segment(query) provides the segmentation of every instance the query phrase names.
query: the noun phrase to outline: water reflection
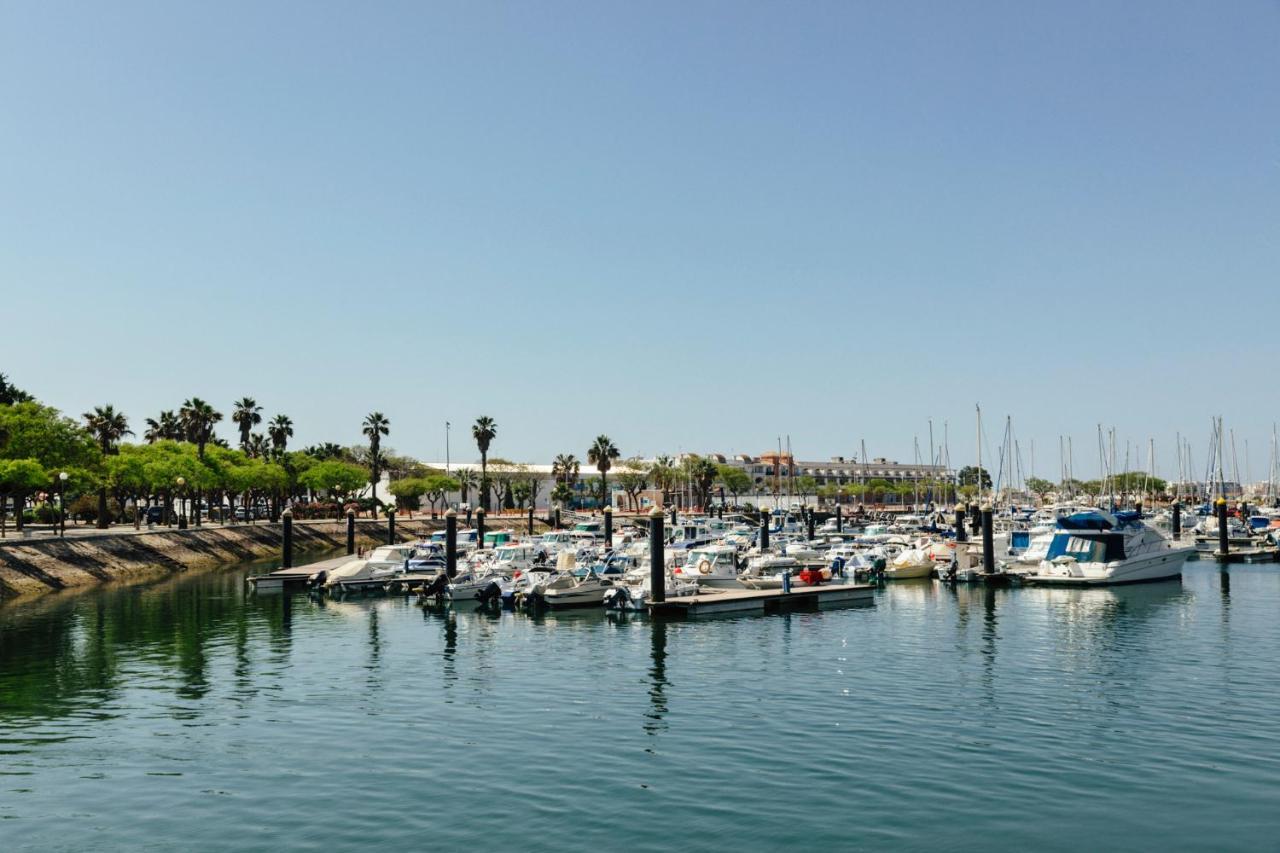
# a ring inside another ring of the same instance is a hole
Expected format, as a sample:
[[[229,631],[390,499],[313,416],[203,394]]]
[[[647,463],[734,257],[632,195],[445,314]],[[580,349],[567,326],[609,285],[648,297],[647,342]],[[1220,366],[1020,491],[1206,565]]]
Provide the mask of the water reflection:
[[[647,719],[643,726],[644,731],[651,736],[666,731],[667,725],[664,719],[668,711],[666,667],[668,626],[665,620],[658,619],[650,621],[651,639],[649,678],[650,682],[649,691],[650,707],[645,715]]]

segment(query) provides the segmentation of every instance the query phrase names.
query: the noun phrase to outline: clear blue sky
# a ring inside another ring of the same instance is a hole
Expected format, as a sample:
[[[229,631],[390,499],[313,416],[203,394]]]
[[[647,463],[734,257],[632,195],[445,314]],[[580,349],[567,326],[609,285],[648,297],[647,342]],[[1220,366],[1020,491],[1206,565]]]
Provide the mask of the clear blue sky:
[[[375,408],[391,417],[393,447],[426,458],[443,453],[443,421],[453,421],[455,457],[473,455],[466,427],[480,413],[500,422],[494,454],[532,460],[584,450],[596,433],[609,433],[625,454],[683,450],[763,451],[788,432],[802,458],[852,453],[864,437],[871,454],[910,459],[913,436],[949,420],[953,460],[971,459],[973,403],[982,402],[994,445],[1009,413],[1025,448],[1036,439],[1038,472],[1056,475],[1058,435],[1075,436],[1078,474],[1096,469],[1095,424],[1115,425],[1122,441],[1155,438],[1170,468],[1175,430],[1191,435],[1201,465],[1212,413],[1224,415],[1262,477],[1276,404],[1273,369],[1280,354],[1280,5],[1275,2],[841,3],[59,3],[0,3],[0,371],[71,414],[110,401],[140,422],[194,393],[226,410],[244,393],[296,420],[298,443],[359,440],[360,417]]]

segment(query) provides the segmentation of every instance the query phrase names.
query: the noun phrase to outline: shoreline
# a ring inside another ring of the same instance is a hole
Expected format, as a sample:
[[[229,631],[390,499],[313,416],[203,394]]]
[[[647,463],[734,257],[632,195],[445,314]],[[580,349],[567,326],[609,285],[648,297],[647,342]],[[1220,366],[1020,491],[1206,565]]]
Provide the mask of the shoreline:
[[[267,558],[282,553],[283,527],[280,523],[263,522],[236,526],[140,531],[129,530],[63,539],[0,539],[0,599],[5,605],[64,590],[90,587],[118,581],[146,581],[192,569],[201,569]],[[334,552],[346,546],[346,523],[333,520],[294,520],[294,549],[300,553]],[[396,540],[407,541],[444,528],[444,520],[427,517],[396,520]],[[356,519],[356,546],[365,548],[387,542],[386,520]],[[488,530],[523,526],[524,517],[491,517]],[[546,528],[542,520],[536,520],[535,529]]]

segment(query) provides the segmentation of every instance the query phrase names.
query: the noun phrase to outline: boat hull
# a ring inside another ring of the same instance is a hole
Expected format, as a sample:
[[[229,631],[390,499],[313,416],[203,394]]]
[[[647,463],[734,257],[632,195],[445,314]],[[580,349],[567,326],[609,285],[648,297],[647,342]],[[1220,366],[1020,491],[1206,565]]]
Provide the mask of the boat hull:
[[[1195,551],[1190,548],[1180,548],[1157,554],[1143,556],[1109,569],[1104,574],[1083,574],[1078,576],[1063,574],[1032,574],[1027,576],[1026,581],[1040,585],[1079,586],[1094,586],[1117,585],[1161,581],[1180,577],[1186,561]]]

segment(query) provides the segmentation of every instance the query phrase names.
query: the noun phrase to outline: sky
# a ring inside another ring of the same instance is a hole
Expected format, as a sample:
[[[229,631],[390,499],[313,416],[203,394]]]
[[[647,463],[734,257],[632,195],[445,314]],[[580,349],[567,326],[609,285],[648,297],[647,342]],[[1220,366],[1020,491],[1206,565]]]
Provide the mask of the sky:
[[[360,420],[375,409],[390,417],[393,448],[426,459],[441,459],[450,422],[452,459],[476,457],[468,425],[484,413],[500,425],[491,454],[533,462],[585,449],[603,432],[627,455],[682,451],[763,452],[787,435],[801,459],[868,453],[907,461],[946,429],[953,463],[973,461],[975,405],[982,405],[989,448],[996,448],[1010,416],[1025,460],[1036,443],[1036,473],[1057,479],[1059,436],[1073,436],[1077,476],[1096,474],[1098,424],[1135,448],[1155,439],[1158,470],[1175,471],[1175,433],[1192,440],[1194,466],[1204,466],[1212,415],[1223,416],[1256,480],[1266,474],[1272,424],[1280,415],[1271,370],[1280,355],[1280,2],[600,2],[0,2],[0,372],[71,415],[110,402],[135,423],[195,394],[223,410],[244,394],[295,421],[295,444],[360,441]]]

